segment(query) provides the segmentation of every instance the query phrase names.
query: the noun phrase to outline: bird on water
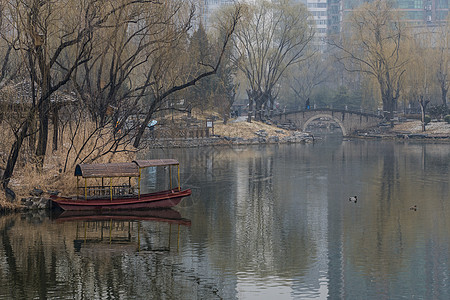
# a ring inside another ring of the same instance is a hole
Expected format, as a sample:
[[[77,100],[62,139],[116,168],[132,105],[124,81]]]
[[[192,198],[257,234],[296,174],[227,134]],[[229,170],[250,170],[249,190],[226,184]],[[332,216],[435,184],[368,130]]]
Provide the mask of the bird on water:
[[[357,196],[351,196],[353,197],[349,197],[349,201],[352,202],[356,203],[357,201]]]
[[[410,207],[410,211],[411,210],[417,211],[417,205],[414,205]]]

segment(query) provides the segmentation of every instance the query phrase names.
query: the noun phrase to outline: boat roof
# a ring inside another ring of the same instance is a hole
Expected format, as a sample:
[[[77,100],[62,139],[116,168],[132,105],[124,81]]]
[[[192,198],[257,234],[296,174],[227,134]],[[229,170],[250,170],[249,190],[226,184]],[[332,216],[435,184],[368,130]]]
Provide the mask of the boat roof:
[[[120,163],[115,163],[93,164],[80,164],[76,165],[75,172],[74,176],[81,176],[84,178],[122,177],[139,177],[139,171],[138,167],[135,163],[131,162],[122,162]]]
[[[175,159],[154,159],[152,160],[136,160],[132,162],[107,163],[97,164],[80,164],[76,165],[75,172],[74,176],[81,176],[84,178],[94,178],[127,177],[139,177],[139,168],[153,167],[158,166],[162,166],[179,165],[179,162]]]
[[[138,160],[132,161],[140,168],[144,168],[149,167],[160,166],[179,165],[179,164],[178,160],[174,159],[153,159],[151,160]]]

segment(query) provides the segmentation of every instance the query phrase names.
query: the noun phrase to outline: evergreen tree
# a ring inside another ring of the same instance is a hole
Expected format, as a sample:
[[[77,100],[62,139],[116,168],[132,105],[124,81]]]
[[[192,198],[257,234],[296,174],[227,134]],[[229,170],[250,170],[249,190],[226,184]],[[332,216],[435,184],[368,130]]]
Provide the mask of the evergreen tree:
[[[192,35],[189,41],[188,54],[189,52],[189,62],[191,70],[190,78],[194,78],[211,66],[211,50],[206,32],[202,24],[200,23],[199,27]],[[213,83],[215,75],[210,77],[204,78],[188,89],[185,94],[186,98],[186,106],[188,111],[190,112],[192,108],[198,108],[203,111],[212,107]]]

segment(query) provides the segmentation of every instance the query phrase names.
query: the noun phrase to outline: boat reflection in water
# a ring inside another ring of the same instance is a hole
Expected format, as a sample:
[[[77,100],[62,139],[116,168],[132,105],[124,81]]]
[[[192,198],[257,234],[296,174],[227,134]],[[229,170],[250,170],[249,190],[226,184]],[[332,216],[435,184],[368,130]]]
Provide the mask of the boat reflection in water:
[[[73,241],[75,252],[92,254],[94,252],[117,252],[121,253],[125,251],[129,252],[144,251],[171,251],[172,231],[173,224],[177,226],[177,252],[179,248],[180,238],[180,226],[191,226],[191,221],[183,218],[179,212],[172,209],[159,209],[157,210],[149,210],[91,211],[57,211],[52,216],[53,221],[57,223],[72,223],[76,230],[76,235]]]

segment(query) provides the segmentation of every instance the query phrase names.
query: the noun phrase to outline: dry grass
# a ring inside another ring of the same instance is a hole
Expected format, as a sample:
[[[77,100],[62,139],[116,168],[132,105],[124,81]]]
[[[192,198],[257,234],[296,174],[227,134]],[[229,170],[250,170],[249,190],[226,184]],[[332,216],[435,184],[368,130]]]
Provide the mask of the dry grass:
[[[13,211],[19,208],[20,206],[16,203],[12,203],[6,200],[6,199],[3,193],[0,193],[0,212],[5,211]]]
[[[270,125],[257,121],[253,121],[250,123],[245,121],[241,122],[229,123],[227,125],[217,122],[214,125],[214,133],[218,135],[232,137],[238,137],[246,139],[253,138],[258,136],[254,133],[260,130],[264,130],[269,136],[277,136],[282,137],[291,135],[289,131],[278,128],[275,126]]]
[[[256,132],[260,130],[265,130],[268,136],[272,136],[285,137],[291,135],[289,131],[279,128],[275,126],[266,124],[262,122],[252,120],[250,124],[246,120],[244,121],[236,122],[236,119],[230,119],[228,123],[224,125],[221,118],[217,113],[210,111],[206,111],[202,112],[198,110],[194,109],[191,116],[205,123],[208,117],[212,116],[219,117],[214,123],[214,134],[224,136],[241,138],[245,139],[249,139],[257,137]],[[173,120],[180,120],[184,117],[186,117],[186,113],[182,113],[178,112],[173,115]],[[166,117],[166,121],[172,118],[172,115]]]
[[[82,127],[72,145],[72,141],[69,139],[70,135],[66,133],[62,136],[66,139],[60,141],[60,149],[52,153],[52,138],[50,129],[49,142],[47,152],[42,169],[36,168],[36,161],[31,151],[28,150],[27,139],[25,142],[13,173],[9,186],[16,194],[18,200],[25,197],[29,197],[29,193],[33,188],[37,188],[41,189],[45,192],[51,190],[56,190],[60,191],[64,194],[71,194],[76,193],[76,179],[73,175],[75,164],[79,162],[79,157],[77,160],[77,152],[81,158],[92,152],[94,156],[106,150],[111,142],[110,136],[105,132],[99,132],[96,138],[86,143],[85,150],[80,151],[81,145],[85,144],[85,137],[89,135],[95,127],[93,123],[85,122]],[[98,158],[95,163],[126,161],[132,161],[135,157],[135,153],[126,151],[122,152],[123,147],[119,147],[118,152],[105,155]],[[5,168],[7,156],[12,140],[4,140],[0,147],[1,157],[3,162],[0,166]],[[18,201],[11,203],[6,200],[4,194],[0,192],[0,208],[9,209],[15,209],[18,205]],[[3,123],[4,130],[0,130],[0,132],[4,132],[9,128]]]
[[[421,121],[417,120],[413,120],[415,121],[410,121],[402,123],[395,125],[394,130],[395,131],[407,132],[412,133],[421,133],[439,135],[445,135],[449,136],[450,134],[450,124],[449,124],[445,122],[431,122],[426,125],[426,130],[424,133],[422,130],[422,126]]]

